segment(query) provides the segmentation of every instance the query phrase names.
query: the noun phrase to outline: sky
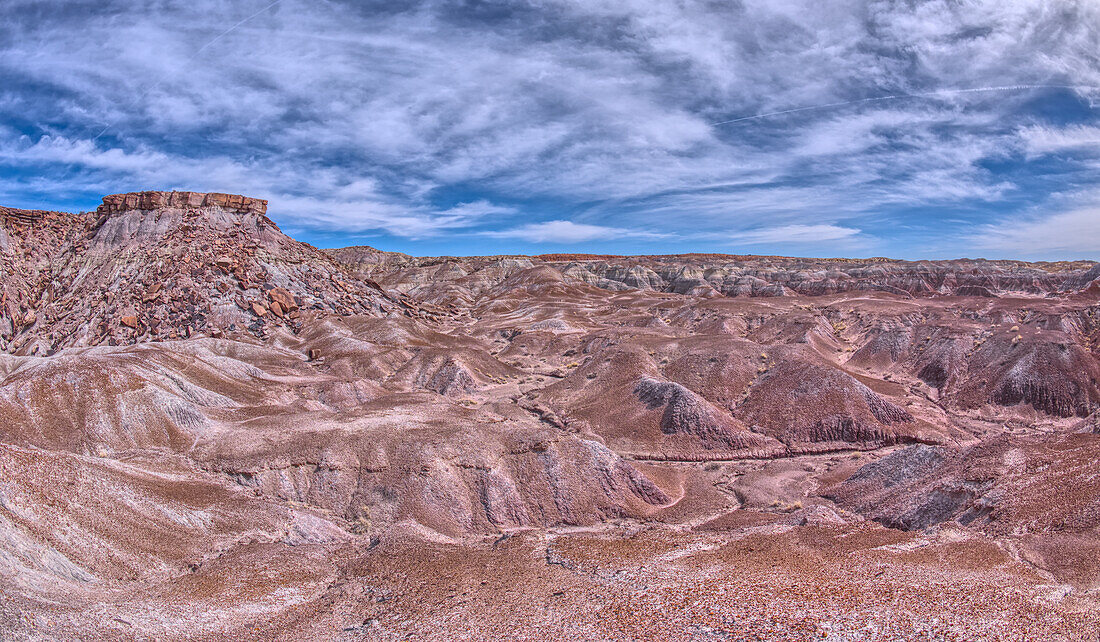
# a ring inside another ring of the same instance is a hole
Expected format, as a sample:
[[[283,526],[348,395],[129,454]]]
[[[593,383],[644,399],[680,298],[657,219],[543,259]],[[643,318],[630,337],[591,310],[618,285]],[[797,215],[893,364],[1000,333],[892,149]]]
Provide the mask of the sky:
[[[501,2],[384,2],[357,0],[4,0],[0,5],[0,205],[40,209],[91,210],[105,194],[151,189],[231,192],[270,200],[269,215],[291,236],[324,247],[367,245],[419,255],[582,252],[621,254],[694,252],[908,258],[1100,259],[1100,3],[1095,0],[541,0]]]

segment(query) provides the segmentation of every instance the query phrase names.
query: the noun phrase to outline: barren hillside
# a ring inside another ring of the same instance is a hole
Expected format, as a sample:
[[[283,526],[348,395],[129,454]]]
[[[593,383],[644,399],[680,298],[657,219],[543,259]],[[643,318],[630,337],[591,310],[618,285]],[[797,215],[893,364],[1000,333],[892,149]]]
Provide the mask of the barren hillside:
[[[3,639],[497,639],[761,639],[1094,639],[1100,620],[1100,265],[1072,262],[842,260],[720,255],[639,256],[415,257],[362,247],[323,251],[285,236],[267,216],[265,201],[224,194],[146,192],[106,197],[98,211],[78,214],[0,209],[0,617]]]

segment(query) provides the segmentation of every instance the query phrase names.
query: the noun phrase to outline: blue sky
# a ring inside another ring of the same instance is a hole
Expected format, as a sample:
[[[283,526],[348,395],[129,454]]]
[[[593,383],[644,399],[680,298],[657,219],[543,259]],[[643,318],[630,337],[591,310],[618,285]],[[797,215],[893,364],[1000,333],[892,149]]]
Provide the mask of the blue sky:
[[[1092,0],[770,1],[534,0],[527,2],[386,2],[318,0],[5,0],[0,6],[0,205],[91,210],[104,194],[145,189],[228,191],[269,199],[271,216],[292,236],[324,247],[363,244],[421,255],[570,252],[629,253],[705,252],[918,258],[1100,259],[1100,5]]]

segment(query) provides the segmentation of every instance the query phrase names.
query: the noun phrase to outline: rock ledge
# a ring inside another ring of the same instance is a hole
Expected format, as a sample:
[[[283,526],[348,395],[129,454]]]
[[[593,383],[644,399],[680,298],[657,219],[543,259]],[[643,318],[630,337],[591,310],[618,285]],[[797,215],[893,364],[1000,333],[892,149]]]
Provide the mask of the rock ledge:
[[[266,214],[267,201],[238,195],[219,193],[144,191],[132,193],[110,195],[103,198],[103,203],[96,209],[99,214],[112,214],[130,211],[144,211],[168,208],[218,207],[225,210],[246,213]]]

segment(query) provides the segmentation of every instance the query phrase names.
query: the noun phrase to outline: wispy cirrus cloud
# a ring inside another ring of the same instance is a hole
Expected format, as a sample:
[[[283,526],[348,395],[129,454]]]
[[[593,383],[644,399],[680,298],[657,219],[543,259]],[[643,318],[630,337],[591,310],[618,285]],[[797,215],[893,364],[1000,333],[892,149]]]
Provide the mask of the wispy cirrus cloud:
[[[1096,157],[1100,157],[1100,126],[1088,125],[1075,125],[1067,127],[1033,126],[1022,128],[1019,132],[1019,137],[1024,148],[1029,157],[1038,157],[1046,154],[1068,152],[1084,152]]]
[[[517,239],[532,243],[550,243],[564,245],[582,243],[599,240],[643,239],[647,240],[674,239],[684,242],[719,241],[728,245],[766,245],[784,246],[823,243],[854,237],[860,233],[859,229],[826,224],[809,225],[797,224],[758,228],[740,231],[698,233],[689,231],[669,232],[657,232],[578,223],[566,220],[553,220],[544,222],[524,225],[500,231],[490,231],[483,234],[494,238]]]
[[[975,239],[978,248],[995,251],[1000,255],[1017,256],[1027,258],[1059,257],[1069,259],[1100,260],[1100,253],[1095,242],[1100,238],[1100,207],[1056,214],[1046,217],[1003,224],[986,226],[982,234]]]
[[[750,245],[768,244],[772,245],[791,244],[822,243],[850,238],[860,233],[859,229],[826,224],[811,225],[799,224],[795,224],[767,228],[755,229],[733,234],[730,240],[739,243]]]
[[[194,0],[56,1],[46,13],[39,2],[12,0],[0,6],[0,123],[0,195],[15,205],[91,206],[102,192],[146,187],[235,190],[269,198],[275,217],[304,236],[335,231],[372,235],[414,250],[412,239],[487,238],[524,243],[602,244],[627,240],[643,251],[678,242],[704,245],[726,237],[763,248],[784,239],[760,230],[820,228],[822,243],[862,242],[882,253],[918,255],[936,232],[957,236],[1006,212],[1022,215],[1057,193],[1081,190],[1099,179],[1045,164],[1057,152],[1062,163],[1088,162],[1100,98],[1100,70],[1095,63],[1100,7],[1086,0],[997,2],[891,1],[656,2],[651,0],[550,0],[483,3],[411,2],[400,6],[346,1]],[[953,90],[1024,86],[1073,86],[985,91]],[[1084,205],[1057,200],[1067,213]],[[825,230],[861,230],[844,237]]]
[[[1041,259],[1054,257],[1066,259],[1100,260],[1100,194],[1093,194],[1094,204],[1067,211],[1037,215],[1014,216],[978,227],[968,240],[974,248],[1004,256]]]
[[[505,230],[484,232],[485,235],[495,238],[518,239],[531,243],[573,244],[599,240],[631,238],[632,239],[653,239],[668,238],[671,234],[666,234],[579,223],[566,220],[553,220],[525,225]]]

